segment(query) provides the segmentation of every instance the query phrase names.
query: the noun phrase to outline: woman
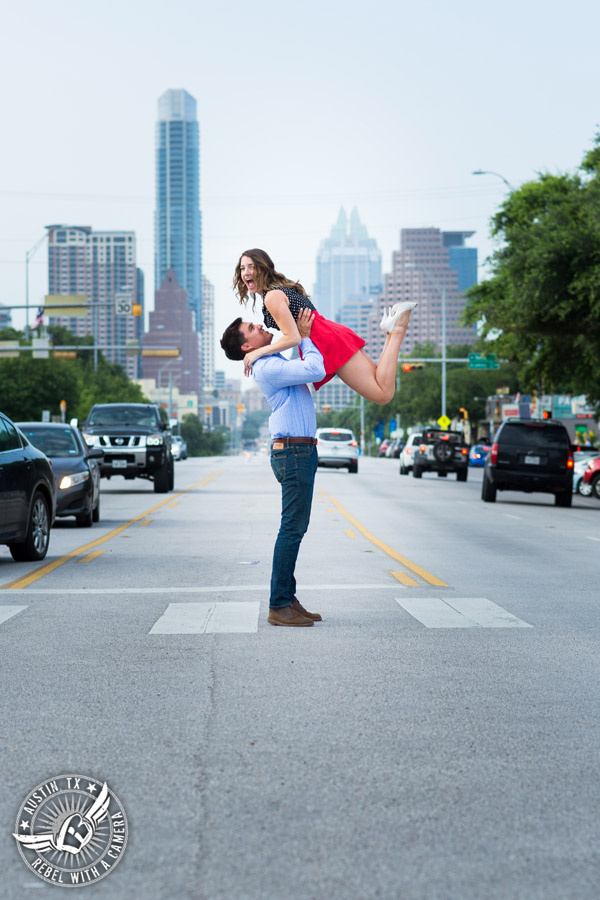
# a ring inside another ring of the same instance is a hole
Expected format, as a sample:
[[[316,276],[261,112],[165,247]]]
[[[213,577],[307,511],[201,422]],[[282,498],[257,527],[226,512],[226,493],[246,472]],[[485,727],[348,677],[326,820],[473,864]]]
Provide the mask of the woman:
[[[273,262],[266,252],[253,248],[243,253],[236,267],[233,284],[240,303],[246,304],[251,293],[254,303],[258,293],[263,299],[262,311],[266,327],[278,329],[282,336],[268,346],[248,353],[244,358],[245,374],[249,375],[254,361],[262,356],[285,351],[300,344],[300,336],[296,322],[300,309],[307,308],[315,312],[311,338],[324,357],[326,377],[313,385],[317,390],[336,374],[346,384],[366,399],[381,405],[390,402],[395,392],[396,372],[400,348],[407,328],[411,310],[417,306],[415,302],[396,303],[383,317],[379,327],[387,334],[385,344],[378,363],[371,360],[364,349],[365,341],[347,327],[321,316],[311,302],[301,284],[291,281],[275,269]]]

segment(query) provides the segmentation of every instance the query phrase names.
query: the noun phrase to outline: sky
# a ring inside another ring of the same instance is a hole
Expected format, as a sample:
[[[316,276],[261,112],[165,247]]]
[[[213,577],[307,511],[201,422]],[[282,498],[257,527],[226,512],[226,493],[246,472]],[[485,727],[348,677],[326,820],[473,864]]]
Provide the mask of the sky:
[[[273,0],[210,2],[203,0],[106,0],[100,5],[73,0],[27,0],[3,8],[0,61],[3,91],[0,159],[0,304],[25,304],[25,258],[52,222],[136,232],[138,263],[145,275],[147,310],[154,306],[154,137],[158,97],[168,88],[183,88],[196,97],[201,138],[200,204],[203,217],[203,271],[215,287],[215,338],[241,312],[231,286],[234,266],[244,248],[263,247],[285,274],[313,290],[319,242],[328,235],[342,205],[349,212],[354,206],[382,251],[384,272],[389,271],[401,228],[431,226],[446,230],[474,230],[468,245],[479,248],[480,280],[489,271],[484,262],[493,249],[488,223],[509,190],[502,178],[515,187],[543,172],[575,171],[600,129],[600,4],[595,0],[505,0],[419,1],[304,0],[294,4]],[[35,308],[47,292],[47,249],[44,241],[29,261],[30,305]],[[218,346],[214,362],[232,378],[240,375],[239,364],[227,361]],[[13,324],[23,328],[24,311],[14,311]],[[478,168],[502,175],[471,175]]]

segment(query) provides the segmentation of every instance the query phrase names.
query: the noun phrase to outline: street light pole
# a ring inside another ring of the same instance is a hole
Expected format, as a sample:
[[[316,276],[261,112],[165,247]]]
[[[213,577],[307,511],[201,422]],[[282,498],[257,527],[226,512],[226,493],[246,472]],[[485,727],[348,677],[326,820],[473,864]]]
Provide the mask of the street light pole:
[[[493,175],[498,177],[504,182],[511,192],[515,190],[514,186],[502,175],[499,173],[487,170],[478,169],[472,172],[473,175]]]
[[[447,404],[446,399],[446,366],[447,362],[446,357],[446,286],[442,284],[441,289],[442,317],[442,387],[441,408],[442,416],[446,417],[446,408]]]
[[[30,250],[26,251],[26,303],[25,305],[26,313],[25,337],[28,342],[30,336],[29,323],[29,261],[49,235],[47,231],[36,243]]]

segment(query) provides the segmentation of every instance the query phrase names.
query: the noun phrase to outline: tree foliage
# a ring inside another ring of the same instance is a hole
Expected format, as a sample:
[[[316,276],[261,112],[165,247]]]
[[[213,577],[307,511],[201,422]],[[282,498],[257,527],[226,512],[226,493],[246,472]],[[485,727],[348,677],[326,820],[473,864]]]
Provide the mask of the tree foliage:
[[[500,244],[491,257],[492,277],[469,289],[464,320],[470,324],[482,322],[481,346],[517,363],[524,389],[542,387],[546,392],[585,393],[600,406],[600,133],[594,147],[585,157],[579,171],[574,174],[543,174],[511,193],[492,220],[492,234]],[[499,333],[494,343],[488,342]]]
[[[181,434],[187,445],[189,456],[206,456],[221,455],[224,451],[226,442],[226,438],[222,432],[217,430],[209,431],[205,429],[198,416],[191,413],[189,413],[183,416],[180,428]]]

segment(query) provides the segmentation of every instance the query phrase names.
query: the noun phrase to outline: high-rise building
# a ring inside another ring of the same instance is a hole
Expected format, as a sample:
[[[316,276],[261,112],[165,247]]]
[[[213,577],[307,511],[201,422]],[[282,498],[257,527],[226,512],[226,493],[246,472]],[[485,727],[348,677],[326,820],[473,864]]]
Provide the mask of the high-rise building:
[[[129,378],[138,377],[138,356],[126,353],[126,344],[141,337],[143,317],[144,289],[143,273],[136,266],[136,235],[130,231],[95,231],[89,226],[49,225],[48,229],[48,294],[53,295],[83,295],[88,297],[88,310],[84,316],[66,315],[49,317],[48,325],[60,324],[77,336],[94,335],[95,343],[109,360],[121,365]],[[142,306],[142,315],[134,316],[131,311],[134,304]],[[123,294],[128,302],[123,306]]]
[[[187,292],[188,303],[194,314],[194,329],[202,332],[202,263],[201,218],[199,203],[199,130],[196,114],[196,100],[186,90],[168,90],[158,99],[158,119],[156,127],[156,199],[155,222],[155,282],[156,290],[162,284],[167,270],[172,269],[180,286]]]
[[[215,386],[214,334],[214,300],[215,290],[213,284],[202,274],[202,319],[201,342],[201,387],[204,392],[212,391]]]
[[[368,236],[367,228],[361,222],[357,209],[353,208],[349,221],[343,207],[339,214],[337,222],[331,229],[330,236],[321,242],[317,256],[317,279],[314,286],[313,297],[315,305],[321,314],[331,319],[338,319],[341,308],[351,300],[367,300],[371,296],[380,293],[382,284],[381,253],[375,240]]]
[[[164,388],[166,384],[174,385],[184,394],[199,393],[200,373],[200,335],[193,329],[193,313],[189,308],[187,294],[179,284],[173,270],[167,270],[160,288],[155,293],[155,308],[149,315],[149,330],[144,336],[144,345],[153,348],[179,349],[179,356],[168,359],[150,356],[143,359],[143,379],[154,378],[158,388]]]
[[[378,308],[371,320],[368,339],[370,351],[375,355],[383,348],[384,335],[378,331],[377,322],[385,308],[403,300],[416,300],[419,307],[412,313],[408,330],[402,346],[403,355],[409,354],[417,344],[431,343],[439,351],[442,343],[443,299],[445,295],[446,345],[453,345],[473,342],[476,328],[462,326],[460,321],[466,302],[463,291],[477,282],[477,249],[465,246],[465,241],[473,235],[472,231],[442,232],[438,227],[401,229],[401,247],[392,254],[392,272],[384,276],[384,290],[378,302]]]
[[[5,305],[0,304],[0,328],[12,328],[12,313],[11,309],[4,306]]]

